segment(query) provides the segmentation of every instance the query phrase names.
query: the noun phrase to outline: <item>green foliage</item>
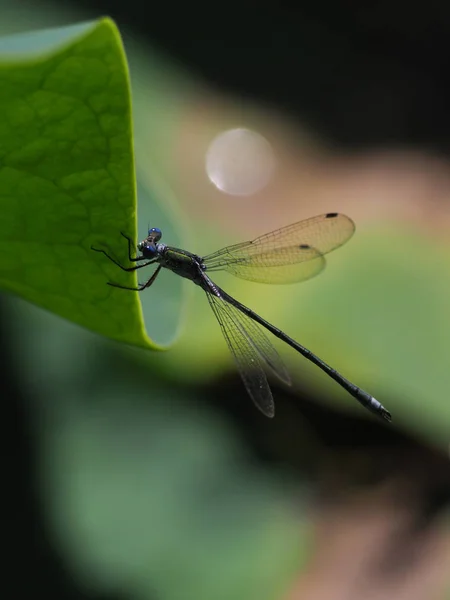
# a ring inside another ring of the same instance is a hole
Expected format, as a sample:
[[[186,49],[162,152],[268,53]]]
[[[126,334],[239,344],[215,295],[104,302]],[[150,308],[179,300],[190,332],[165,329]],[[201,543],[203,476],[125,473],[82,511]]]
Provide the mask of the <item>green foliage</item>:
[[[34,458],[39,471],[40,499],[49,535],[77,583],[102,594],[123,592],[131,598],[152,600],[155,596],[171,600],[186,598],[228,600],[271,600],[282,596],[299,567],[307,561],[311,551],[308,502],[309,488],[298,488],[286,472],[281,477],[249,457],[245,441],[224,417],[211,411],[195,389],[176,388],[154,374],[131,371],[119,347],[109,349],[100,337],[24,302],[16,301],[8,303],[14,316],[11,323],[23,372],[33,391],[29,398],[29,418],[34,427]],[[19,334],[26,328],[26,339]]]
[[[142,405],[143,391],[115,381],[99,387],[95,407],[69,411],[58,420],[43,467],[48,474],[44,499],[53,503],[52,525],[61,547],[82,580],[88,580],[92,570],[101,589],[132,587],[139,598],[152,598],[152,591],[168,600],[186,597],[202,599],[270,600],[276,598],[294,572],[299,545],[308,546],[308,538],[301,540],[302,526],[290,511],[276,480],[247,462],[245,454],[230,430],[217,418],[182,404],[189,396],[180,397],[166,386],[152,385],[153,400]]]
[[[353,255],[340,264],[339,273],[331,269],[318,285],[317,293],[305,294],[303,312],[314,317],[319,326],[316,330],[317,338],[326,340],[327,349],[337,366],[346,374],[356,373],[355,378],[363,376],[370,386],[369,391],[392,410],[395,425],[410,430],[447,450],[450,427],[450,403],[447,398],[450,387],[450,371],[448,365],[448,347],[450,336],[450,317],[448,309],[450,305],[450,247],[438,239],[432,239],[416,228],[379,226],[359,233],[352,242]],[[333,333],[326,339],[326,331]]]
[[[105,284],[109,279],[135,286],[136,275],[122,273],[113,265],[90,250],[91,244],[109,246],[121,261],[126,261],[127,251],[119,232],[120,227],[131,237],[136,238],[135,176],[132,143],[131,109],[127,65],[118,31],[111,20],[103,19],[95,23],[46,32],[2,39],[0,50],[0,213],[0,284],[2,288],[85,327],[114,339],[145,347],[150,344],[144,329],[139,298],[134,294],[117,294]]]

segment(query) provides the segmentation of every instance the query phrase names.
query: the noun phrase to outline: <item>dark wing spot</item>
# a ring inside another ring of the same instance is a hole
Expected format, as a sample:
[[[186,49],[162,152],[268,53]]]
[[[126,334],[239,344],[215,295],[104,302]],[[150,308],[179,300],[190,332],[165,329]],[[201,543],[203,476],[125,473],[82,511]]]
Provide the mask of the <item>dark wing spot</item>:
[[[310,249],[311,247],[310,245],[306,244],[302,244],[298,247],[301,249]]]
[[[336,218],[338,215],[338,213],[327,213],[326,216],[326,218]]]

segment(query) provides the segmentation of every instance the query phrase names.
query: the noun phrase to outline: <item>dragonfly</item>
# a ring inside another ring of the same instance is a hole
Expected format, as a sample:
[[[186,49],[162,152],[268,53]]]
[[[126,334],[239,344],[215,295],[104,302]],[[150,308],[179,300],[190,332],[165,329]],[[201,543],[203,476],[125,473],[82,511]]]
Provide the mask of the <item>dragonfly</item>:
[[[157,267],[147,281],[137,287],[130,287],[107,281],[110,286],[121,289],[141,292],[152,285],[163,268],[191,281],[202,289],[217,320],[247,391],[257,408],[268,417],[273,417],[275,413],[274,401],[264,366],[268,367],[284,384],[291,385],[291,378],[279,354],[264,330],[268,331],[295,350],[318,367],[343,388],[365,408],[387,421],[391,421],[391,413],[371,395],[344,377],[312,352],[233,297],[211,280],[209,273],[225,271],[243,279],[265,284],[284,284],[305,281],[317,275],[324,269],[326,262],[325,255],[348,241],[355,231],[355,223],[342,213],[327,213],[294,223],[246,242],[228,246],[204,257],[161,243],[162,231],[155,227],[148,229],[148,236],[137,244],[138,255],[133,255],[134,245],[133,240],[121,231],[122,236],[128,241],[128,257],[133,266],[124,266],[105,250],[91,246],[92,250],[103,254],[123,271],[130,272],[152,265]]]

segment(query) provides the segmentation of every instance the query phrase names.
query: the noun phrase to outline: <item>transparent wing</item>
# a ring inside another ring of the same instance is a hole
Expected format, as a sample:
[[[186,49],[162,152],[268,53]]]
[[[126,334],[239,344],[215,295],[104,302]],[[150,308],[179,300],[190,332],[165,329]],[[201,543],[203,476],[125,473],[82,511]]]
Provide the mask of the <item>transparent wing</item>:
[[[290,384],[290,377],[278,353],[265,334],[256,323],[242,313],[235,307],[221,298],[207,292],[207,297],[211,307],[220,325],[221,329],[245,386],[254,403],[266,416],[274,417],[274,404],[272,394],[262,365],[263,360],[284,383]]]
[[[209,263],[205,263],[207,267],[207,272],[224,270],[240,278],[259,283],[278,284],[284,284],[295,283],[309,279],[320,273],[326,265],[326,260],[316,249],[310,247],[301,249],[295,248],[278,249],[269,253],[263,253],[248,257],[235,257],[217,266],[210,267]]]
[[[324,255],[345,243],[352,235],[355,229],[353,221],[344,215],[336,213],[328,213],[287,226],[259,237],[254,240],[227,247],[207,256],[203,259],[208,271],[225,270],[241,278],[264,283],[292,283],[306,280],[320,273],[325,265]]]

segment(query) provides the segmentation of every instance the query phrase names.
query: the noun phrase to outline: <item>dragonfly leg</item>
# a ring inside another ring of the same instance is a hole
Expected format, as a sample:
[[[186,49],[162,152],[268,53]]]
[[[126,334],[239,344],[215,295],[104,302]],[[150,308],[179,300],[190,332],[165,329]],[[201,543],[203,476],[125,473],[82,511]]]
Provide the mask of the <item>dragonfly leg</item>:
[[[121,289],[140,292],[152,285],[159,273],[162,268],[160,264],[148,281],[143,284],[141,284],[137,287],[130,287],[115,283],[111,282],[107,282],[108,285]],[[141,266],[147,266],[151,262],[146,264]],[[138,268],[140,267],[135,267]]]
[[[96,252],[102,253],[112,262],[124,271],[130,272],[149,265],[155,261],[153,260],[140,265],[129,267],[125,267],[121,264],[109,254],[105,250],[96,248],[91,245],[91,249]],[[143,257],[139,257],[130,260],[143,260]]]
[[[121,234],[128,242],[128,250],[129,260],[132,262],[139,261],[143,259],[143,257],[141,256],[133,257],[132,254],[132,248],[134,248],[133,240],[124,233],[122,231]]]

